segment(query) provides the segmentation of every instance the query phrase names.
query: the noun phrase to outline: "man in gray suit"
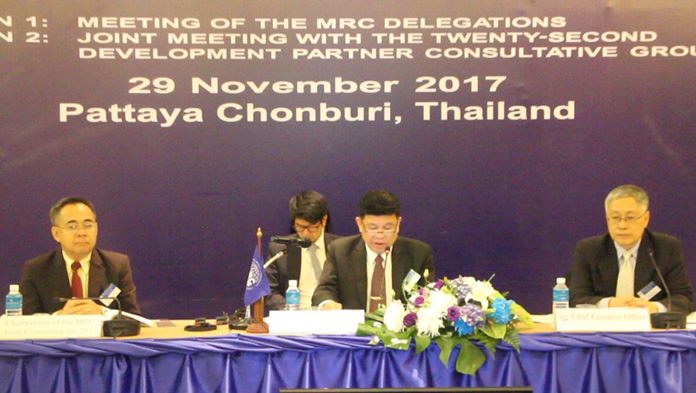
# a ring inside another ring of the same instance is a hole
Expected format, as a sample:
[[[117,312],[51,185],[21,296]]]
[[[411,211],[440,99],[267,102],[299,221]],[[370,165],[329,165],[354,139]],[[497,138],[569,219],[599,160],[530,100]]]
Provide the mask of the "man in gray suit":
[[[39,313],[80,314],[101,314],[104,307],[84,297],[98,297],[112,283],[121,290],[118,298],[124,311],[141,314],[136,298],[136,289],[133,282],[129,259],[126,255],[96,248],[98,229],[95,209],[91,201],[78,197],[68,197],[60,200],[50,210],[51,230],[54,240],[60,244],[60,249],[42,255],[25,262],[20,285],[20,291],[23,296],[23,313],[27,315]],[[72,299],[64,303],[60,298]],[[116,302],[112,302],[111,307],[116,308]]]
[[[411,269],[423,277],[426,270],[429,272],[428,277],[432,280],[435,275],[431,246],[421,241],[399,236],[399,228],[402,219],[400,213],[400,203],[397,197],[389,191],[381,190],[373,190],[365,194],[359,202],[359,215],[355,220],[361,234],[335,240],[328,248],[327,260],[318,286],[312,298],[312,303],[322,309],[361,309],[371,312],[381,305],[387,305],[394,300],[403,300],[402,282]],[[421,285],[426,281],[421,277]]]
[[[291,237],[308,239],[312,244],[307,249],[292,245],[287,247],[283,245],[270,242],[269,247],[269,253],[271,257],[286,249],[286,254],[267,267],[266,271],[271,290],[271,294],[266,297],[266,310],[282,310],[285,306],[285,292],[288,287],[288,280],[297,280],[300,293],[300,308],[311,308],[311,297],[318,283],[326,257],[327,246],[339,236],[327,232],[330,226],[330,216],[328,200],[321,194],[312,190],[302,192],[292,197],[289,202],[290,220],[294,233]]]
[[[659,287],[663,286],[653,265],[653,259],[660,270],[671,293],[671,311],[688,312],[692,309],[692,288],[687,276],[681,244],[679,240],[671,236],[647,230],[650,217],[648,194],[641,188],[633,185],[622,185],[612,190],[605,199],[605,210],[608,229],[608,234],[587,238],[578,242],[575,253],[575,263],[573,268],[570,289],[571,305],[584,304],[592,304],[601,307],[646,307],[651,312],[666,311],[668,304],[665,287],[649,301],[637,296],[637,292],[652,282]]]

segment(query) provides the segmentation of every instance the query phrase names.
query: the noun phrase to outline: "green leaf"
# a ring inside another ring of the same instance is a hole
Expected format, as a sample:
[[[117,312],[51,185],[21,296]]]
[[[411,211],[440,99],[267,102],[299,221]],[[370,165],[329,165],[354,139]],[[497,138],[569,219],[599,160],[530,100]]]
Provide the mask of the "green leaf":
[[[493,338],[500,339],[504,338],[507,328],[506,324],[500,324],[492,323],[492,319],[490,324],[488,323],[480,330],[485,334]]]
[[[499,339],[495,339],[480,332],[478,332],[472,337],[476,340],[483,344],[488,351],[492,357],[495,357],[496,349],[500,341]]]
[[[511,309],[512,313],[523,323],[527,325],[532,325],[533,323],[532,317],[526,309],[520,305],[516,303],[512,304]]]
[[[435,341],[440,348],[441,352],[439,358],[444,365],[448,365],[452,350],[454,349],[455,345],[453,341],[452,337],[446,336],[435,337]]]
[[[378,308],[378,309],[372,312],[365,315],[366,322],[367,321],[371,320],[373,321],[377,321],[383,323],[384,311],[386,310],[383,308]]]
[[[402,350],[407,350],[410,348],[411,340],[411,336],[406,332],[397,333],[389,331],[386,331],[382,337],[383,342],[385,347],[390,348]]]
[[[504,339],[503,340],[511,345],[518,353],[520,350],[520,339],[518,334],[516,330],[512,329],[509,329]]]
[[[415,338],[416,353],[420,353],[424,351],[424,350],[428,348],[432,341],[432,339],[428,336],[420,335],[416,335]]]
[[[486,359],[484,352],[471,342],[469,340],[463,339],[461,342],[461,348],[456,363],[456,370],[461,373],[471,375],[475,374],[480,367],[485,363]]]
[[[370,323],[361,323],[358,325],[358,329],[356,333],[356,334],[360,336],[370,336],[374,335],[381,336],[383,333],[383,329],[374,326]]]

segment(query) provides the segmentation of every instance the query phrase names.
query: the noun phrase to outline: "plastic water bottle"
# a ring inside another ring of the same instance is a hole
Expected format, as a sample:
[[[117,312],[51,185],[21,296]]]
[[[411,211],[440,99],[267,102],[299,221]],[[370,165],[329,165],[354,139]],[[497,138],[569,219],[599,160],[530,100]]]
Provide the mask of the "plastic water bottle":
[[[569,299],[570,291],[566,284],[566,279],[563,277],[557,277],[556,280],[556,284],[553,289],[553,299],[552,308],[555,315],[555,309],[564,308],[569,308]]]
[[[286,305],[286,309],[292,311],[300,309],[300,292],[297,286],[297,280],[288,280],[289,285],[285,295]]]
[[[9,292],[6,296],[6,301],[5,314],[8,316],[22,316],[22,308],[23,298],[19,290],[19,285],[15,284],[9,285]]]

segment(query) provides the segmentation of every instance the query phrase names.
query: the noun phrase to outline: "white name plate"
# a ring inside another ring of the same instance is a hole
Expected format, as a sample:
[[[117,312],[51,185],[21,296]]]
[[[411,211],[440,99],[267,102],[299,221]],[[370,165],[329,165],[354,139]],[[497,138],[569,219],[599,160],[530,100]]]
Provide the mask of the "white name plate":
[[[306,310],[302,311],[269,311],[269,317],[265,319],[269,326],[269,333],[279,335],[285,334],[300,335],[323,334],[352,335],[356,333],[359,324],[364,322],[364,311],[360,310]]]
[[[4,315],[0,317],[0,339],[6,340],[37,339],[93,338],[102,337],[102,323],[104,319],[101,315],[81,315],[77,316],[67,315],[42,315],[20,316],[8,316]]]
[[[555,309],[555,325],[557,331],[597,331],[620,332],[651,331],[650,315],[647,308],[567,308],[567,309]]]

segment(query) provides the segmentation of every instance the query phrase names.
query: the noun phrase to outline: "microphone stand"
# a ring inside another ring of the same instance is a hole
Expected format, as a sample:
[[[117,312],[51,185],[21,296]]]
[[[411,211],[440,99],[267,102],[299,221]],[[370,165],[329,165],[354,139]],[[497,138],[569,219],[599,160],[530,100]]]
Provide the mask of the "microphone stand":
[[[666,294],[667,300],[667,312],[658,312],[650,314],[651,324],[653,328],[662,329],[684,329],[686,326],[686,315],[683,313],[671,311],[671,293],[657,264],[653,254],[653,250],[649,249],[648,251],[650,259],[655,269]]]

